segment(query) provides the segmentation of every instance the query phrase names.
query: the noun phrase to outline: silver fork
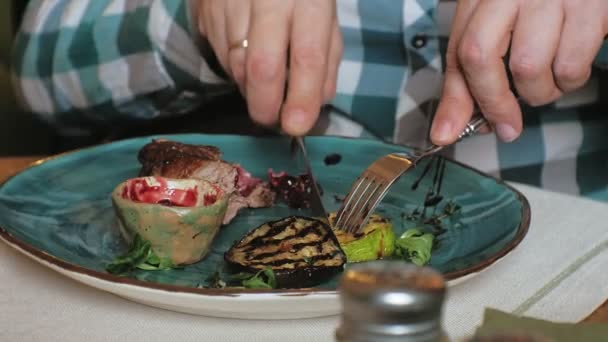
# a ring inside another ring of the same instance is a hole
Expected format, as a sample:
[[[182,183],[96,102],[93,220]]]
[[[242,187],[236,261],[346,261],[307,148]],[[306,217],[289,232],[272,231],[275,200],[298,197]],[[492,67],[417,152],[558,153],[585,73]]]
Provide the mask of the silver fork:
[[[391,153],[376,160],[364,171],[354,183],[337,214],[337,218],[334,224],[338,229],[354,234],[359,232],[365,225],[377,206],[382,200],[394,182],[406,171],[424,158],[442,150],[445,146],[432,145],[423,150],[417,150],[410,153]],[[488,122],[481,114],[476,114],[468,123],[456,142],[473,135]]]

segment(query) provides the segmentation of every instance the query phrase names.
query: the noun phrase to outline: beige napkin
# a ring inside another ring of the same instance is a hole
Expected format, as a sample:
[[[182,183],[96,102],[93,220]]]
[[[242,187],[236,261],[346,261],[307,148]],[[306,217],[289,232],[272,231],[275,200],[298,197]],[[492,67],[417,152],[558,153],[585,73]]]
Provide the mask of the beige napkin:
[[[608,341],[608,324],[597,324],[587,323],[583,324],[561,323],[556,323],[547,321],[512,315],[493,309],[486,309],[483,324],[476,332],[476,337],[507,336],[519,336],[536,337],[535,341],[568,342],[574,341],[579,342],[595,342]]]

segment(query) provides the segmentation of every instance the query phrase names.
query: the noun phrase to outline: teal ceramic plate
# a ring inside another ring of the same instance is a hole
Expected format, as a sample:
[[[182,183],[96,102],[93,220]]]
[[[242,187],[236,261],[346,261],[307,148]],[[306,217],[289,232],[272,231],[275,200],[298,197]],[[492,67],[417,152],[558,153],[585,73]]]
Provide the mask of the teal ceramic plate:
[[[148,137],[116,142],[82,150],[41,161],[10,179],[0,187],[0,239],[46,266],[88,285],[146,304],[183,312],[224,317],[257,318],[300,318],[335,314],[339,312],[335,278],[312,289],[271,290],[207,289],[205,279],[222,265],[222,255],[233,243],[251,229],[265,222],[300,213],[282,204],[266,209],[243,210],[231,224],[223,228],[215,240],[211,253],[203,261],[180,270],[135,272],[132,277],[119,277],[108,274],[104,268],[113,258],[127,250],[121,238],[109,196],[115,186],[126,179],[137,176],[140,166],[137,160],[138,150],[152,139]],[[519,244],[527,232],[530,218],[530,207],[522,194],[502,182],[455,162],[447,161],[441,191],[444,199],[437,207],[439,211],[450,200],[462,208],[446,220],[429,264],[443,273],[450,282],[460,281],[492,264]],[[335,196],[343,196],[363,169],[380,156],[391,152],[404,151],[403,147],[373,141],[330,137],[316,137],[306,139],[313,170],[323,190],[323,202],[328,210],[335,210],[340,206]],[[164,137],[187,143],[216,145],[223,151],[225,160],[239,163],[256,176],[266,178],[268,169],[283,170],[293,173],[298,171],[289,156],[289,144],[280,138],[259,138],[235,136],[178,135]],[[425,191],[434,183],[432,172],[422,180],[415,191],[411,188],[424,169],[424,162],[401,177],[379,207],[379,213],[391,219],[397,234],[418,224],[407,217],[424,202]],[[330,154],[340,154],[341,162],[329,166],[323,161]]]

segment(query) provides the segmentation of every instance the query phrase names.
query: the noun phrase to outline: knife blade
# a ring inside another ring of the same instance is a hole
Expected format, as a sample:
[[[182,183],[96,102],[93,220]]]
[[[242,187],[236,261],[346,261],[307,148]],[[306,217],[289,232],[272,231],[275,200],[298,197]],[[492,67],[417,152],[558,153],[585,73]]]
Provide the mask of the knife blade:
[[[291,137],[291,154],[292,158],[298,158],[304,165],[306,174],[310,179],[312,184],[311,188],[310,207],[313,216],[321,218],[328,222],[328,216],[323,204],[321,194],[316,179],[313,174],[310,162],[303,137]]]

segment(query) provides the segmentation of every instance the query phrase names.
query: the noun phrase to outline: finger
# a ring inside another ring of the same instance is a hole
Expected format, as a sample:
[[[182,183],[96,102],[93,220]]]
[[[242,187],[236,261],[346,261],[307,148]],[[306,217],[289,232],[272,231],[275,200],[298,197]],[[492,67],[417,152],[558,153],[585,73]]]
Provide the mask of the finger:
[[[458,55],[469,89],[484,115],[494,127],[497,134],[502,141],[509,142],[516,139],[521,132],[522,126],[521,110],[517,101],[510,88],[508,77],[502,58],[506,53],[508,47],[505,43],[510,36],[518,11],[518,2],[514,1],[492,0],[483,0],[478,6],[470,20],[458,49]]]
[[[561,92],[557,87],[556,82],[553,76],[552,66],[559,42],[564,14],[561,6],[556,6],[554,0],[542,1],[525,1],[520,11],[514,28],[509,65],[513,78],[515,86],[521,98],[531,105],[535,106],[547,104],[561,96]]]
[[[327,72],[324,87],[324,101],[327,102],[334,98],[336,94],[338,71],[342,56],[343,50],[343,45],[342,36],[336,19],[334,20],[327,67]]]
[[[248,0],[226,0],[226,23],[227,43],[229,47],[228,56],[228,72],[237,84],[242,94],[245,95],[245,70],[246,52],[245,48],[237,46],[245,39],[247,39],[251,12],[251,2]]]
[[[323,97],[323,91],[327,70],[330,43],[335,12],[335,2],[324,0],[310,0],[306,1],[297,1],[294,13],[290,47],[290,66],[287,97],[281,115],[281,124],[285,132],[292,135],[304,135],[312,128],[318,117]]]
[[[557,85],[562,91],[567,92],[574,90],[582,86],[589,79],[591,72],[591,66],[603,42],[606,33],[605,29],[608,16],[608,6],[604,0],[601,0],[602,3],[597,6],[590,4],[583,6],[579,6],[576,10],[566,7],[566,16],[560,41],[556,57],[553,64],[553,72],[555,76]],[[603,14],[597,10],[603,6],[604,9]]]
[[[256,0],[251,3],[252,8],[250,22],[249,35],[245,66],[245,77],[248,108],[252,119],[260,124],[270,126],[278,123],[280,107],[283,100],[285,84],[287,52],[289,35],[289,25],[292,5],[291,1],[281,0]]]
[[[205,36],[213,49],[214,53],[222,67],[226,71],[228,71],[228,47],[225,28],[226,26],[226,20],[224,10],[224,6],[221,2],[213,1],[205,1],[200,4],[199,12],[201,10],[201,14],[199,17],[199,30],[205,33]]]
[[[205,28],[202,24],[201,15],[201,1],[190,1],[189,4],[189,8],[191,15],[191,19],[201,36],[206,36]]]
[[[486,125],[480,127],[477,133],[478,134],[487,134],[492,133],[492,129]]]
[[[441,99],[436,112],[431,130],[431,139],[434,144],[441,145],[449,144],[455,141],[458,135],[464,128],[472,114],[474,106],[474,102],[470,93],[464,77],[460,68],[457,56],[457,49],[463,32],[470,17],[473,13],[479,1],[458,1],[457,8],[452,27],[446,55],[446,70]]]

